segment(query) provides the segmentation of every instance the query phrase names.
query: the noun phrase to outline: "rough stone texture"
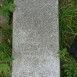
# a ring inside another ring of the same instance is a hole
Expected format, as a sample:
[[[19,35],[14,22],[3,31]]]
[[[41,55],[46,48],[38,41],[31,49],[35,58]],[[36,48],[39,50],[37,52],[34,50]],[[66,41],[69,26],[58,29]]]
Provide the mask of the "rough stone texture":
[[[13,0],[15,1],[16,9],[14,13],[13,26],[13,54],[14,58],[13,65],[12,77],[60,77],[60,75],[59,58],[57,53],[59,48],[59,41],[58,19],[58,0]]]

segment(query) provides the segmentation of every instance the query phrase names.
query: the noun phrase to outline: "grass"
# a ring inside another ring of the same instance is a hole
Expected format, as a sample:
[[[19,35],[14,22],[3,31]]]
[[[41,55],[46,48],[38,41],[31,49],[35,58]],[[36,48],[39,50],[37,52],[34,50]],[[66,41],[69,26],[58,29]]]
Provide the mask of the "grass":
[[[77,63],[72,56],[72,55],[69,54],[70,51],[68,51],[70,47],[73,42],[74,39],[77,35],[77,0],[59,0],[59,22],[60,28],[59,26],[60,30],[59,28],[60,32],[60,51],[61,65],[61,77],[77,77]]]
[[[0,0],[0,20],[1,18],[0,22],[1,20],[0,25],[0,38],[1,36],[0,45],[0,77],[10,77],[11,75],[11,69],[12,65],[11,67],[12,63],[12,15],[14,8],[13,0]]]

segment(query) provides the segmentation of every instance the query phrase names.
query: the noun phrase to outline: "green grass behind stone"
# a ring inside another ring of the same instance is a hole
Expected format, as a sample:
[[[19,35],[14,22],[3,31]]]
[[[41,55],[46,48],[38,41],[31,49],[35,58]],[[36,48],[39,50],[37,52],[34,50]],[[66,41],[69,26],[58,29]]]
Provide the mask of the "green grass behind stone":
[[[71,51],[68,51],[68,50],[73,42],[73,41],[75,37],[76,35],[77,37],[77,1],[75,0],[59,0],[59,24],[60,38],[60,51],[61,65],[61,77],[77,77],[77,63],[69,53]]]
[[[11,71],[12,63],[12,16],[14,9],[14,7],[13,0],[2,0],[2,3],[0,3],[0,17],[2,17],[1,20],[2,21],[0,25],[0,35],[1,39],[0,44],[0,77],[11,77],[11,73],[12,69]]]

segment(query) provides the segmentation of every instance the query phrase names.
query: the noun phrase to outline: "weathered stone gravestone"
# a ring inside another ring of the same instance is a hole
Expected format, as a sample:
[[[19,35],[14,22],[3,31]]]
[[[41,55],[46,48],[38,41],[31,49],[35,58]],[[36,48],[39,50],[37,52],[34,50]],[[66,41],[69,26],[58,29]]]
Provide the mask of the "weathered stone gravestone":
[[[13,65],[12,77],[60,77],[59,59],[59,58],[57,53],[59,49],[59,41],[58,19],[58,0],[13,0],[15,1],[16,9],[14,13],[13,26],[13,54],[14,58]]]

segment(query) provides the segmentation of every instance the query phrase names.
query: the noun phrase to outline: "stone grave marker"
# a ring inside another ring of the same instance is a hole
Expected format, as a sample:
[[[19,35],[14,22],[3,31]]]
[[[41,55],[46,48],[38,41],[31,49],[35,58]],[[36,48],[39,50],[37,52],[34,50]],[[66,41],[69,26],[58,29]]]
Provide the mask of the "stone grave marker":
[[[15,6],[16,6],[13,17],[13,56],[14,58],[12,68],[12,77],[60,77],[60,65],[58,53],[59,49],[59,40],[58,17],[58,0],[14,0]]]

